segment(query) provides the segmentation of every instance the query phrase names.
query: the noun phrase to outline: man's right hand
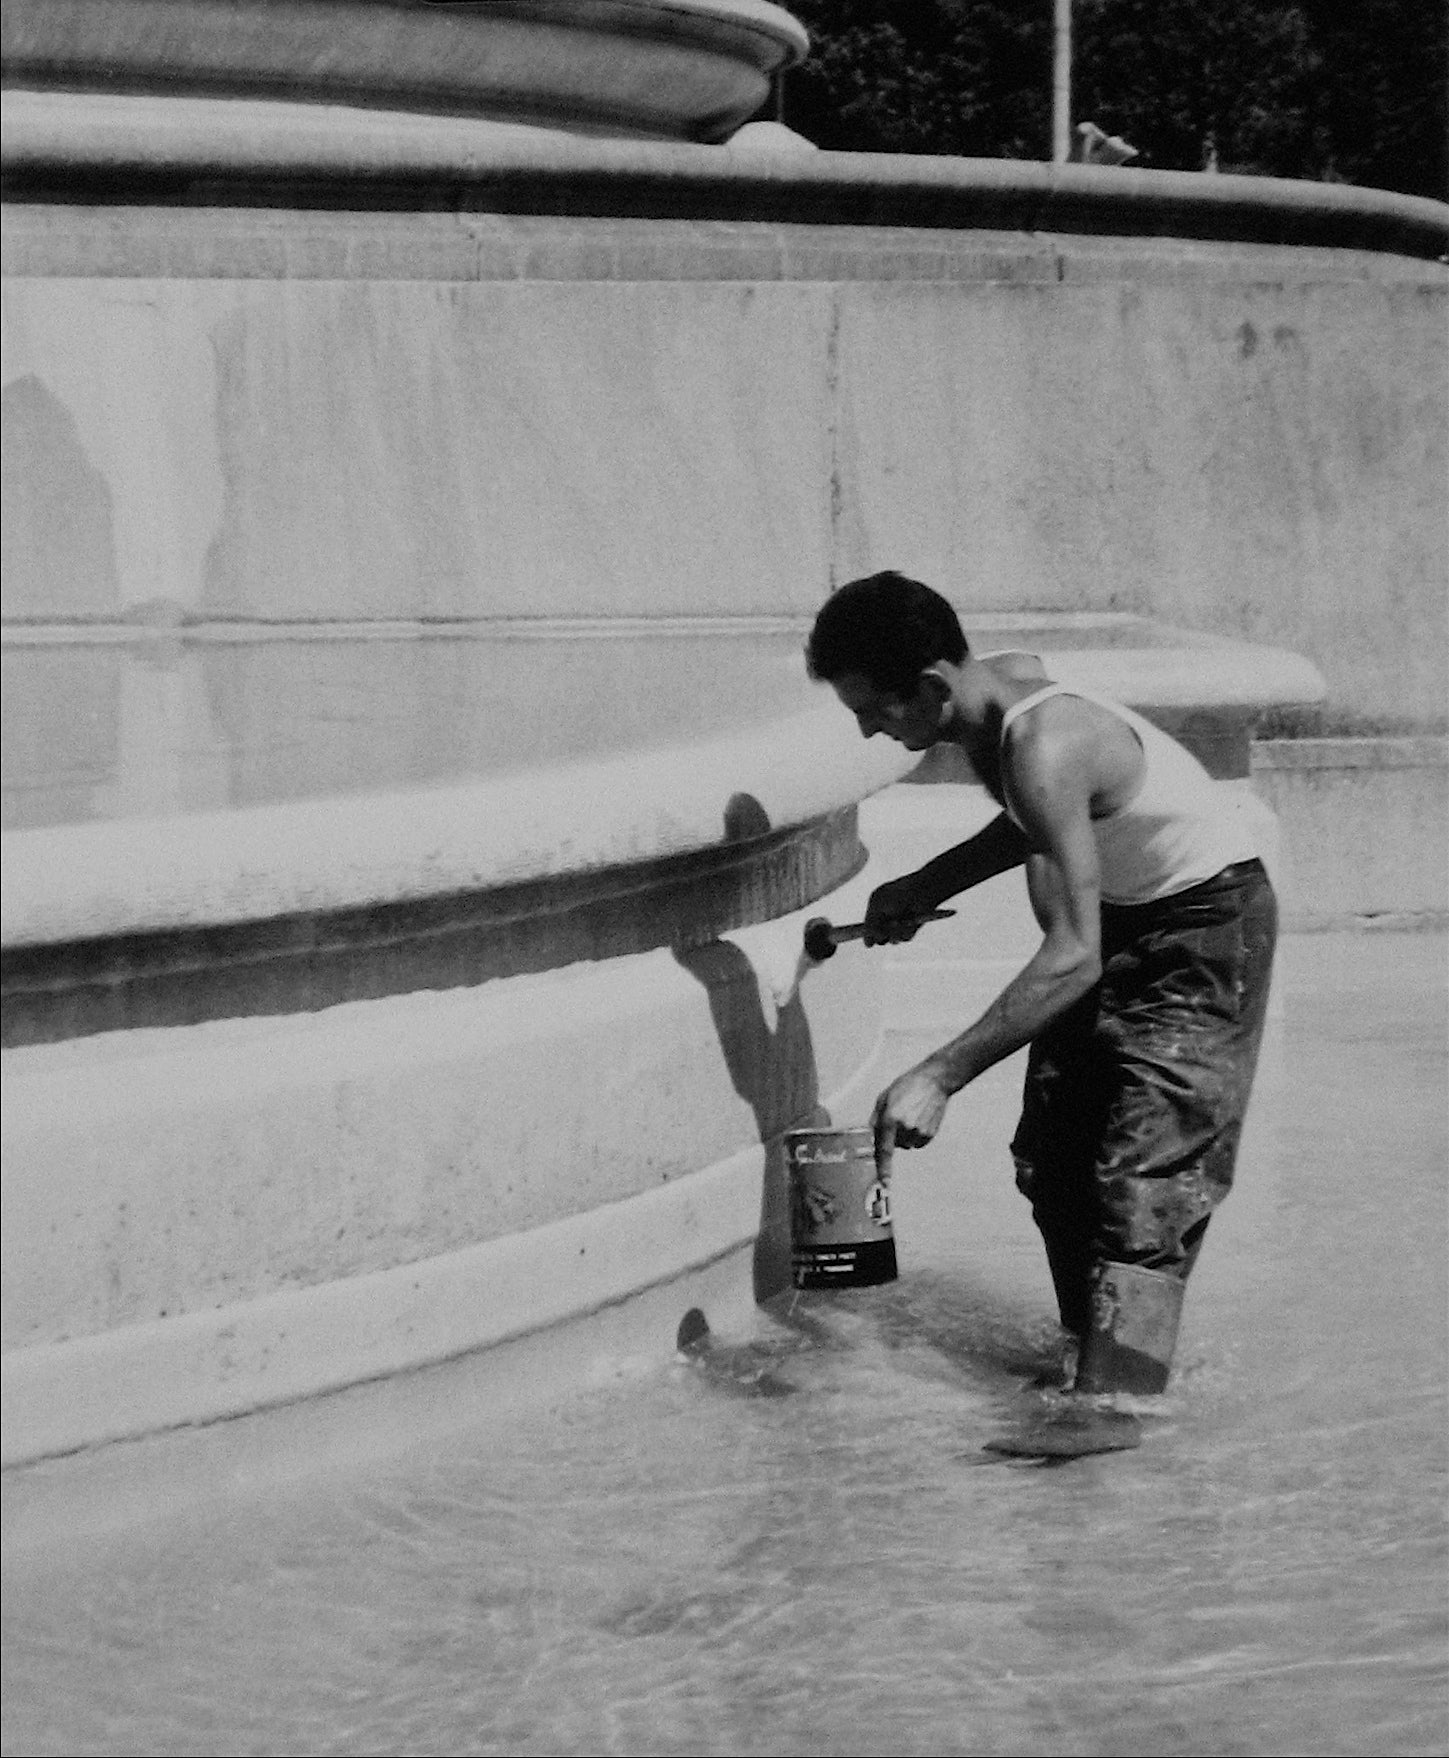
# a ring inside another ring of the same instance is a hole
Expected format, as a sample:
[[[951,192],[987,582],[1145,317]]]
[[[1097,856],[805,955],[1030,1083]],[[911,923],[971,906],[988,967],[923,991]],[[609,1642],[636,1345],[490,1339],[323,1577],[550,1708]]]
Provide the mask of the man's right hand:
[[[937,906],[937,898],[925,896],[916,874],[910,874],[889,882],[877,888],[871,895],[865,911],[863,941],[869,946],[910,941],[919,930],[924,920]]]

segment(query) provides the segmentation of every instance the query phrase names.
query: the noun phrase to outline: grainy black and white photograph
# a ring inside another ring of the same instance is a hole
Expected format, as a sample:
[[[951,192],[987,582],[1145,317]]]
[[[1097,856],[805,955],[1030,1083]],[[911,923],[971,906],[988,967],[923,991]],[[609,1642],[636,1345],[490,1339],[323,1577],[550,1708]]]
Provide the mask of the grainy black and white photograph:
[[[1449,1758],[1449,11],[1435,0],[191,0],[5,0],[3,71],[3,1700],[3,1754],[440,1758]]]

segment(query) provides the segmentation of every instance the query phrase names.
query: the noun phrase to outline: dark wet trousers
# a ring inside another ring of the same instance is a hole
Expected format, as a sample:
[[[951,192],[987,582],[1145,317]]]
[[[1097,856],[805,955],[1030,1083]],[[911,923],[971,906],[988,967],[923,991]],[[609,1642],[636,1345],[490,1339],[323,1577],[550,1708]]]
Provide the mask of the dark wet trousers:
[[[1020,1187],[1044,1239],[1063,1324],[1081,1336],[1090,1328],[1092,1273],[1103,1263],[1132,1264],[1188,1279],[1213,1212],[1232,1186],[1238,1147],[1262,1037],[1277,928],[1277,902],[1262,863],[1250,860],[1166,900],[1135,906],[1102,905],[1103,973],[1098,984],[1033,1042],[1029,1054],[1022,1115],[1012,1146]]]

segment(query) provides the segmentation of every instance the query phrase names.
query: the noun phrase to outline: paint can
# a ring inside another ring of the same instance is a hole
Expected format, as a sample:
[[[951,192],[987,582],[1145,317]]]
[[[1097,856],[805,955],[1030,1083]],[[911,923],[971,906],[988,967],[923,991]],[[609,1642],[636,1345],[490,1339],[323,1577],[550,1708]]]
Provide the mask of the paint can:
[[[790,1197],[793,1284],[798,1288],[855,1287],[878,1284],[897,1278],[897,1263],[888,1192],[877,1176],[872,1129],[863,1127],[850,1129],[810,1128],[788,1132],[784,1138]]]

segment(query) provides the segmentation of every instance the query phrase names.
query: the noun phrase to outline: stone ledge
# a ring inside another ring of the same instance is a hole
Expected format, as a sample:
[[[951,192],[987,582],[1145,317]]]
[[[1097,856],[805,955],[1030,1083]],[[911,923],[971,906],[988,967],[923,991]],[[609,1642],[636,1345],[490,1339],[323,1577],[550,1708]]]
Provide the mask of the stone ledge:
[[[680,143],[505,136],[469,120],[255,102],[15,90],[8,93],[4,154],[6,193],[10,199],[229,206],[276,205],[710,219],[1147,236],[1383,251],[1439,261],[1449,250],[1449,204],[1354,186],[1228,175],[912,155],[830,152],[771,154]]]
[[[349,1002],[457,989],[588,961],[621,958],[663,946],[690,947],[795,910],[851,879],[865,862],[852,811],[847,809],[803,826],[664,860],[469,893],[256,920],[11,947],[3,951],[3,1046],[8,1049],[110,1032],[316,1011]]]
[[[903,285],[1155,285],[1229,278],[1255,286],[1425,285],[1425,265],[1412,259],[1351,249],[1235,245],[1230,241],[1159,241],[973,228],[968,231],[885,225],[835,225],[769,221],[512,214],[350,211],[59,205],[7,202],[4,212],[3,272],[19,277],[509,281],[887,282]]]
[[[1449,765],[1449,735],[1425,734],[1421,735],[1349,736],[1312,736],[1295,739],[1258,739],[1252,745],[1252,765],[1254,773],[1269,771],[1442,768]]]

